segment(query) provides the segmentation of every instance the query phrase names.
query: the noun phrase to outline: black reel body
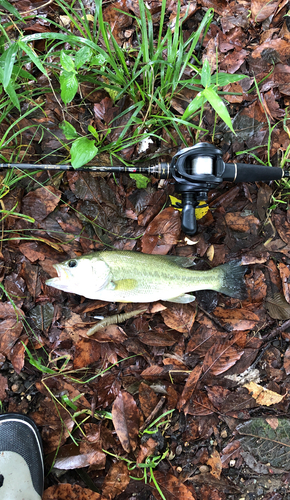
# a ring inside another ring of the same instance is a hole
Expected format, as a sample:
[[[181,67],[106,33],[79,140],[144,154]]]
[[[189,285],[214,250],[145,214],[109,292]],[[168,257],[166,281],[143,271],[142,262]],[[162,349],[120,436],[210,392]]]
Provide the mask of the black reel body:
[[[207,143],[198,143],[192,147],[186,148],[180,151],[173,157],[170,168],[170,172],[175,181],[175,190],[182,195],[182,229],[186,234],[191,235],[195,234],[197,230],[195,211],[196,206],[202,201],[207,202],[209,190],[213,189],[224,181],[239,182],[249,182],[278,180],[285,176],[289,177],[289,172],[285,172],[279,167],[272,167],[237,163],[229,164],[224,163],[222,159],[222,151]]]
[[[221,156],[221,151],[206,143],[199,143],[194,146],[182,150],[175,155],[172,161],[171,166],[172,176],[175,181],[175,190],[182,195],[182,230],[187,234],[192,235],[196,233],[197,227],[195,213],[195,208],[201,200],[207,202],[208,195],[208,191],[212,189],[223,182],[223,175],[225,170],[225,166]]]

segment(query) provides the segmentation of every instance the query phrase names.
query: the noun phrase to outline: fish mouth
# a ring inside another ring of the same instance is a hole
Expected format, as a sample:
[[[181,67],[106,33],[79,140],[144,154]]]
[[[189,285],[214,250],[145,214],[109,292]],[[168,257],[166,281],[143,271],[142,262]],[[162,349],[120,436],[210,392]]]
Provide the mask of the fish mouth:
[[[46,285],[63,290],[69,289],[68,288],[69,276],[65,269],[59,264],[52,265],[56,271],[58,275],[59,276],[46,280]]]

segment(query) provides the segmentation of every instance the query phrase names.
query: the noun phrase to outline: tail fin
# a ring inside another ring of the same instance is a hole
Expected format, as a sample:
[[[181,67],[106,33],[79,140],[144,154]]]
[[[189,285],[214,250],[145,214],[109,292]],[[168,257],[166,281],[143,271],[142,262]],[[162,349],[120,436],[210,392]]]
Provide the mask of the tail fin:
[[[247,266],[241,265],[241,261],[234,261],[222,265],[217,268],[221,273],[220,287],[218,291],[228,296],[243,299],[245,299],[247,296],[246,286],[243,278],[245,273],[247,270]]]

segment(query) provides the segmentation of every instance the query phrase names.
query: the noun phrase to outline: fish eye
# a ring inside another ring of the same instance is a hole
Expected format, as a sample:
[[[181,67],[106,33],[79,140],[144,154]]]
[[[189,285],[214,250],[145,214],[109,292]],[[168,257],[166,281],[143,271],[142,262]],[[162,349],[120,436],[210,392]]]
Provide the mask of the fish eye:
[[[77,265],[77,261],[75,260],[71,260],[68,262],[68,266],[71,268],[76,267]]]

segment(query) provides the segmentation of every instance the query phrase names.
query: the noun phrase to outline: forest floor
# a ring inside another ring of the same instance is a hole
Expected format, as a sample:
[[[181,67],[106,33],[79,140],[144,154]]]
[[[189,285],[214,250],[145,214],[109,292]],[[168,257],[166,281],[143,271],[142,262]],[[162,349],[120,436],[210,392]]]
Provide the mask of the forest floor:
[[[46,470],[44,500],[121,500],[217,500],[290,499],[290,344],[290,187],[287,182],[223,183],[209,192],[209,210],[198,222],[198,232],[192,237],[181,232],[181,212],[170,204],[170,196],[176,196],[173,179],[161,180],[151,176],[148,185],[140,188],[126,172],[115,175],[88,171],[40,171],[36,168],[21,178],[21,170],[1,171],[1,220],[0,385],[0,412],[21,412],[32,417],[40,429],[44,446]],[[186,41],[197,28],[208,9],[213,9],[212,23],[192,54],[203,63],[209,61],[211,74],[224,73],[246,77],[223,86],[223,94],[235,133],[230,130],[206,99],[192,121],[197,128],[166,126],[140,142],[128,143],[113,158],[114,163],[170,159],[182,148],[203,140],[221,149],[224,161],[287,166],[290,131],[287,110],[290,100],[290,27],[287,2],[199,0],[181,5],[182,35]],[[139,116],[126,94],[119,100],[80,71],[75,94],[71,99],[59,90],[59,74],[52,51],[48,76],[44,75],[31,59],[23,67],[35,78],[28,83],[38,107],[33,108],[27,93],[20,101],[20,115],[16,105],[8,110],[1,122],[1,162],[14,160],[29,163],[68,163],[70,141],[94,129],[97,142],[102,134],[102,151],[89,163],[110,165],[110,144],[114,144],[129,119]],[[170,303],[122,304],[88,299],[47,286],[46,280],[56,275],[53,265],[94,251],[112,249],[194,258],[194,269],[206,270],[236,259],[248,267],[245,276],[247,297],[231,298],[213,291],[199,291],[193,304]],[[19,0],[8,2],[26,21],[17,20],[17,28],[25,35],[58,33],[60,21],[75,35],[79,34],[65,11],[66,2]],[[134,46],[140,9],[135,0],[103,4],[103,15],[120,47]],[[97,318],[129,313],[142,307],[143,313],[103,328],[89,338],[87,332]],[[185,89],[170,100],[172,115],[180,117],[198,91]],[[2,9],[2,28],[13,41],[18,36],[12,12]],[[161,12],[160,0],[147,3],[157,39]],[[164,25],[173,31],[178,4],[167,1]],[[44,55],[46,39],[31,39],[35,54]],[[82,2],[90,23],[94,23],[95,2]],[[124,140],[134,133],[137,122],[130,121]],[[78,1],[72,5],[83,19]],[[188,66],[184,75],[190,80],[192,67]],[[1,104],[7,98],[2,87]],[[62,66],[71,64],[63,56]],[[108,126],[112,119],[116,119],[113,129]],[[20,96],[21,84],[15,91]]]

